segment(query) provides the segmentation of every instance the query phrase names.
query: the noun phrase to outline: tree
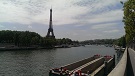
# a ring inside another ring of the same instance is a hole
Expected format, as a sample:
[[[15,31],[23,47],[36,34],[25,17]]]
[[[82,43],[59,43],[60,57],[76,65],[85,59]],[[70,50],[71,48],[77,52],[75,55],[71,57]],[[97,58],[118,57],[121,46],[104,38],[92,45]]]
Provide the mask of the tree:
[[[56,45],[56,40],[54,38],[50,38],[44,37],[43,40],[43,46],[46,47],[50,48],[54,47],[55,43]]]
[[[120,46],[124,48],[126,47],[126,41],[125,36],[123,36],[120,38],[115,40],[114,43],[116,45]]]
[[[68,44],[77,43],[79,42],[77,41],[72,41],[72,40],[68,38],[58,39],[51,38],[41,37],[38,33],[27,31],[17,31],[3,30],[4,31],[0,31],[0,43],[11,43],[17,46],[22,47],[27,47],[36,46],[40,46],[48,48],[52,48],[56,45]]]
[[[124,8],[123,6],[124,10],[124,14],[123,21],[125,25],[125,26],[124,29],[125,27],[126,39],[127,44],[128,43],[134,39],[135,37],[135,0],[128,0],[128,1],[124,3]]]
[[[37,45],[38,44],[40,39],[36,36],[34,37],[32,37],[31,42],[32,44]]]

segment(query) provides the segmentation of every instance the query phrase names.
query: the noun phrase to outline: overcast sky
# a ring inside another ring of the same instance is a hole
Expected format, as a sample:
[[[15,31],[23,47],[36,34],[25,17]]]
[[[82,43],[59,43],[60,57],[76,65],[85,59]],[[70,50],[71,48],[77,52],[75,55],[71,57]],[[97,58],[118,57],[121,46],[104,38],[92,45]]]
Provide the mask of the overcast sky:
[[[53,16],[53,23],[54,33],[56,38],[69,38],[73,40],[87,40],[94,39],[113,38],[118,38],[124,35],[125,33],[124,29],[124,25],[122,21],[123,15],[122,7],[123,7],[121,3],[120,5],[120,1],[127,1],[125,0],[0,0],[0,30],[10,30],[27,31],[25,30],[36,32],[40,34],[40,35],[44,37],[47,33],[49,25],[49,15],[51,6],[52,6]]]

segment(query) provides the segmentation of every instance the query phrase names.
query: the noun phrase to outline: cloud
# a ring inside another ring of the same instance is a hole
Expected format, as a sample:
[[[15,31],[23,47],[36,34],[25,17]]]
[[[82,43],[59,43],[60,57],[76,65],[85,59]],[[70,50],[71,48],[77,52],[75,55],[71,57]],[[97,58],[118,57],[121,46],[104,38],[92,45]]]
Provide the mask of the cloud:
[[[79,20],[74,18],[77,17],[81,15],[83,15],[89,12],[101,12],[101,10],[103,10],[107,11],[108,9],[105,10],[106,7],[109,6],[113,6],[120,1],[116,0],[106,0],[108,1],[100,0],[101,1],[95,0],[85,0],[87,1],[79,0],[39,0],[21,0],[17,1],[7,0],[3,0],[5,1],[0,1],[0,7],[1,13],[0,11],[1,17],[0,21],[3,22],[16,22],[24,24],[31,24],[35,22],[37,23],[48,24],[49,18],[49,10],[52,4],[53,12],[53,19],[54,25],[60,25],[76,23],[79,22],[77,21]],[[113,13],[108,12],[108,14],[104,13],[97,15],[99,16],[93,15],[94,16],[88,15],[86,16],[93,18],[89,20],[88,21],[92,22],[96,20],[97,21],[103,20],[102,19],[100,15],[102,15],[106,14],[106,16],[111,14],[111,17]],[[86,5],[84,6],[80,6],[82,5]],[[117,19],[117,15],[116,18],[114,19]],[[80,3],[81,5],[79,5]]]
[[[105,33],[116,33],[120,31],[116,29],[115,29],[114,30],[102,31]]]
[[[16,29],[16,27],[12,27],[15,29]]]
[[[93,22],[93,24],[96,23],[111,22],[116,21],[122,21],[123,15],[123,13],[121,9],[117,9],[119,10],[115,10],[104,12],[106,13],[99,14],[95,16],[92,16],[89,20],[88,18],[88,22],[92,24]]]
[[[0,24],[0,28],[3,28],[5,26],[1,25]]]
[[[93,29],[97,29],[98,30],[103,29],[107,29],[116,27],[118,24],[116,23],[107,23],[103,24],[100,24],[94,25],[90,28]]]
[[[78,33],[73,33],[74,36],[78,35]]]
[[[55,34],[57,32],[60,32],[57,34],[59,37],[71,37],[72,39],[76,39],[77,38],[82,40],[88,38],[94,38],[99,37],[99,32],[100,34],[100,35],[105,37],[107,37],[102,34],[105,33],[116,33],[115,36],[118,37],[117,34],[118,36],[117,32],[123,32],[119,29],[115,29],[118,27],[122,28],[123,30],[122,26],[117,26],[121,23],[123,15],[122,6],[120,3],[120,1],[127,1],[125,0],[0,0],[0,23],[16,23],[21,25],[16,28],[26,25],[24,28],[31,30],[38,31],[42,31],[39,29],[43,29],[44,28],[40,26],[37,24],[41,24],[43,26],[47,29],[48,28],[50,11],[51,6],[52,6],[53,12],[53,23],[54,27],[58,28],[56,30],[59,30],[60,31],[55,31],[55,30],[54,28]],[[64,28],[64,32],[66,30],[68,31],[67,36],[63,33],[62,34]],[[56,27],[63,26],[63,27],[65,27],[61,29]],[[47,30],[43,31],[43,35]],[[94,34],[89,36],[88,35],[88,34]],[[86,31],[81,31],[81,30],[85,30]],[[32,24],[36,24],[38,25],[34,25]],[[2,26],[0,25],[0,27],[4,27]]]
[[[1,17],[0,22],[16,22],[24,24],[31,24],[35,22],[39,23],[48,24],[49,18],[49,10],[52,3],[53,7],[53,13],[56,13],[54,14],[53,15],[54,23],[56,23],[56,25],[67,24],[77,22],[73,17],[81,14],[84,14],[85,12],[86,7],[74,6],[73,3],[77,1],[75,1],[69,0],[71,1],[63,0],[58,0],[60,1],[53,0],[47,1],[42,0],[38,1],[38,0],[31,1],[27,0],[23,1],[22,0],[18,1],[6,0],[4,1],[0,1],[0,5],[1,9],[0,7],[1,13],[0,11],[1,16],[0,17]]]
[[[28,28],[32,29],[32,26],[30,25],[29,24]]]

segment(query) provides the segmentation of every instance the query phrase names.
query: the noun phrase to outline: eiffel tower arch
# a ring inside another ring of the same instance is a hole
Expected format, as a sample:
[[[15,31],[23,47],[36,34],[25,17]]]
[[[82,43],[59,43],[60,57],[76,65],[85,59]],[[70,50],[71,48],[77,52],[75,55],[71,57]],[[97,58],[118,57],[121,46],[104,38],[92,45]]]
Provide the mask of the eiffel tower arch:
[[[53,30],[52,21],[52,9],[50,9],[50,16],[49,27],[46,37],[49,38],[55,38]]]

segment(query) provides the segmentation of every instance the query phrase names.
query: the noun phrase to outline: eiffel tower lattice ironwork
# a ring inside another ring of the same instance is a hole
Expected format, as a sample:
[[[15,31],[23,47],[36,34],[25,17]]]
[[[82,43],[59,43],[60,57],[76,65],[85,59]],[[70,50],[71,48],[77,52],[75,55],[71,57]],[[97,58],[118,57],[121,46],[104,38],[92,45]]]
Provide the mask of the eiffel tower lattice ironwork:
[[[46,37],[51,38],[55,38],[53,30],[52,21],[52,9],[50,9],[50,18],[49,27]]]

